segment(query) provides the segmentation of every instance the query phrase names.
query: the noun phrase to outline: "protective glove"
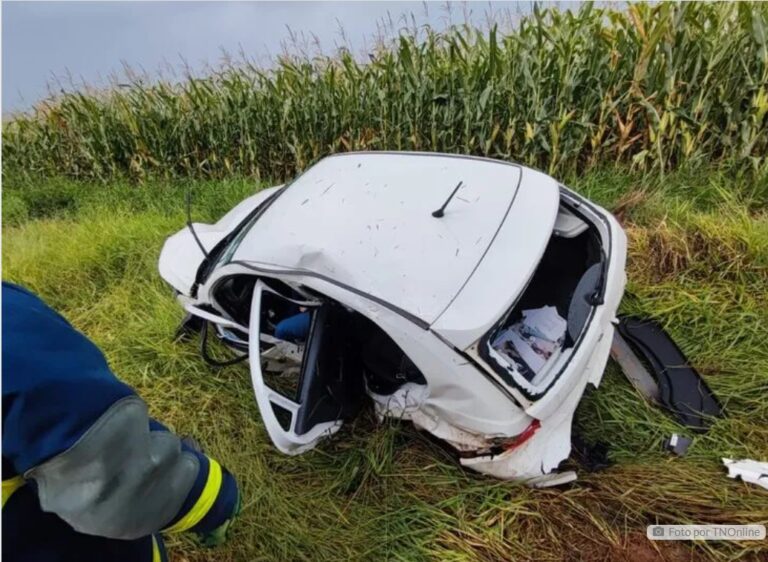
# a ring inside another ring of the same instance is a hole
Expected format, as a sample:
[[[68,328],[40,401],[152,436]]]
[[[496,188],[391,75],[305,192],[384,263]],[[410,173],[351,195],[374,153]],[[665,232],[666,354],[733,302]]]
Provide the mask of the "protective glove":
[[[198,539],[203,546],[208,547],[215,547],[224,543],[227,538],[227,533],[229,529],[242,510],[241,495],[238,488],[235,505],[232,515],[220,525],[211,531],[204,533],[197,533]],[[186,446],[200,453],[204,454],[203,448],[195,438],[186,434],[181,439],[182,443]],[[229,473],[224,469],[225,473]]]
[[[207,533],[202,533],[198,535],[200,542],[203,546],[212,548],[222,545],[227,539],[227,533],[229,529],[239,515],[242,507],[241,502],[241,496],[239,491],[234,511],[231,517],[215,529]]]

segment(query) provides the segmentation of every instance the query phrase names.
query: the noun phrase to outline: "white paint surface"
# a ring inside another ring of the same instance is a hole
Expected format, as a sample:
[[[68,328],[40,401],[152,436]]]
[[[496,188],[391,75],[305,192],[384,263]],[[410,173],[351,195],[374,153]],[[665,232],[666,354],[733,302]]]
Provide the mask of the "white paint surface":
[[[548,202],[551,207],[540,213],[538,208],[519,208],[513,203],[520,179],[520,167],[499,162],[412,153],[353,153],[326,158],[308,170],[287,188],[252,228],[235,253],[234,259],[295,270],[305,270],[328,277],[339,283],[362,290],[410,313],[427,323],[434,322],[470,277],[483,257],[512,206],[515,220],[534,225],[544,213],[552,225],[557,206],[556,198]],[[432,212],[440,208],[460,181],[464,183],[449,203],[442,218],[433,217]],[[545,239],[531,243],[543,247]]]

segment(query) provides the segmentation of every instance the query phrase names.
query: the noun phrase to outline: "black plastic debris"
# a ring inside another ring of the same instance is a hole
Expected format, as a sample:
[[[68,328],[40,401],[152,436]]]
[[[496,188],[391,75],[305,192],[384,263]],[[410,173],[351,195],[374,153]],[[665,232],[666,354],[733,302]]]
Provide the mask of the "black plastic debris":
[[[628,342],[618,332],[614,332],[610,353],[612,358],[620,365],[622,371],[626,377],[639,393],[650,402],[655,405],[659,403],[660,394],[659,387],[655,379],[650,373],[644,364],[633,350]]]
[[[673,433],[670,437],[664,441],[664,449],[675,454],[676,455],[681,457],[685,455],[692,442],[691,438],[675,433]]]
[[[572,441],[572,453],[573,457],[583,468],[589,472],[596,472],[607,468],[613,464],[608,456],[609,450],[608,444],[602,441],[591,443],[586,440],[578,434],[574,434]]]
[[[722,406],[696,370],[689,363],[686,357],[671,338],[655,320],[632,317],[620,317],[618,331],[620,335],[647,365],[659,388],[658,402],[674,415],[679,422],[696,432],[705,432],[711,418],[722,416]]]
[[[181,322],[176,331],[172,340],[177,343],[190,340],[193,336],[201,331],[204,321],[200,318],[187,313]]]

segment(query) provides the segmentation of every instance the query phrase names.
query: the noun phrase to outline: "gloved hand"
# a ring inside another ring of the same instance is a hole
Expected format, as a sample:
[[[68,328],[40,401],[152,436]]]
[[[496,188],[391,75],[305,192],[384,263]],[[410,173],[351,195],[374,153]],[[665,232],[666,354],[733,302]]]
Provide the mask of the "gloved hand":
[[[215,529],[207,533],[202,533],[198,535],[200,542],[203,546],[212,548],[222,545],[227,539],[227,533],[229,529],[239,515],[242,509],[241,500],[241,496],[238,490],[238,496],[232,516]]]
[[[236,487],[237,495],[233,511],[230,517],[216,528],[210,531],[202,533],[197,533],[197,537],[202,545],[208,547],[215,547],[224,543],[227,538],[227,533],[229,529],[239,515],[242,508],[240,489]],[[204,454],[203,448],[197,440],[192,436],[186,435],[181,438],[183,445],[197,452]],[[232,476],[224,467],[225,478],[229,477],[232,481],[236,485]]]

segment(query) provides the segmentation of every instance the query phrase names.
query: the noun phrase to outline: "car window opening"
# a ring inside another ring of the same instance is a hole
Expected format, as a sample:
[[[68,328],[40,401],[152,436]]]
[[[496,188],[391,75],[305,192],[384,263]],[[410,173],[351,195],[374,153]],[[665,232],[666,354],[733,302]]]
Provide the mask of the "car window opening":
[[[538,266],[521,297],[505,317],[480,343],[480,355],[494,370],[515,377],[522,376],[532,387],[542,387],[549,383],[575,344],[587,323],[603,278],[604,257],[599,234],[593,225],[583,222],[561,205],[561,212],[566,218],[563,223],[570,221],[570,229],[560,231],[556,226]],[[582,228],[573,225],[574,220],[581,223]]]

